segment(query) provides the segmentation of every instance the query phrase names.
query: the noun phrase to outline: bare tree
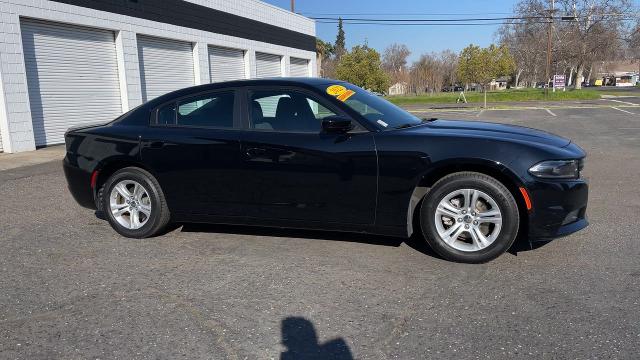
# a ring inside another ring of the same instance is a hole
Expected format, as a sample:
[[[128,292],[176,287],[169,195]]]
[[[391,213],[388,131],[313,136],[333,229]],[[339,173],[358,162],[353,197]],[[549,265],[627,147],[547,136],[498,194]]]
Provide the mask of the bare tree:
[[[457,81],[456,73],[458,65],[458,61],[459,57],[458,54],[447,48],[437,55],[442,63],[443,81],[444,86],[451,85],[456,85]]]
[[[407,82],[408,80],[407,58],[411,53],[407,46],[403,44],[394,43],[386,48],[384,51],[382,61],[382,67],[389,76],[392,82],[392,83]]]
[[[410,86],[415,93],[433,92],[440,92],[445,84],[449,84],[450,79],[455,79],[455,73],[457,65],[457,55],[448,49],[440,53],[432,53],[422,54],[418,60],[412,64],[410,71]]]
[[[618,15],[627,13],[630,8],[630,2],[626,0],[558,0],[559,9],[574,19],[568,22],[564,22],[559,25],[559,30],[566,32],[567,36],[564,46],[570,61],[575,64],[576,74],[575,88],[580,89],[583,75],[585,68],[590,67],[593,62],[614,59],[621,49],[621,35],[623,22]]]
[[[629,14],[630,0],[522,0],[513,8],[518,18],[503,26],[497,34],[500,43],[507,46],[515,59],[517,68],[516,73],[517,83],[523,80],[534,82],[541,80],[548,81],[544,77],[546,62],[546,36],[551,14],[554,18],[554,30],[552,34],[552,65],[555,72],[568,73],[570,81],[575,83],[575,87],[579,90],[584,73],[588,71],[590,77],[592,63],[614,59],[618,56],[623,45],[621,39],[625,24],[624,14]],[[556,12],[551,13],[552,1]]]
[[[626,38],[627,48],[627,58],[633,59],[638,62],[639,70],[640,74],[640,19],[631,29],[628,33]]]
[[[512,20],[500,28],[497,34],[498,42],[507,47],[514,58],[516,64],[515,79],[515,86],[518,87],[522,81],[534,84],[540,80],[540,76],[544,74],[544,68],[546,60],[546,24],[539,21],[539,16],[544,16],[545,8],[545,4],[539,0],[526,0],[517,4],[515,8],[515,13],[524,20]]]

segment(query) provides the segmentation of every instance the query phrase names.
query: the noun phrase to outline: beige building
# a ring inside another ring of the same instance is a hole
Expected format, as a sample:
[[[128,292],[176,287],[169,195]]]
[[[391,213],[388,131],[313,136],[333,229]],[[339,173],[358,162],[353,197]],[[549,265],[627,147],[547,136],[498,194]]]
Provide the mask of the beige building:
[[[405,95],[408,93],[409,87],[407,83],[403,82],[399,82],[394,84],[388,89],[388,95],[392,96],[397,95]]]

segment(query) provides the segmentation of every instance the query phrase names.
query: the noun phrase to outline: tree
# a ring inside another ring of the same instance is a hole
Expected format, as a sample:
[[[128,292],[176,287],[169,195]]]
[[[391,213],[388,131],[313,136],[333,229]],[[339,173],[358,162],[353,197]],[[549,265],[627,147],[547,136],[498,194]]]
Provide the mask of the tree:
[[[410,88],[416,93],[422,93],[426,91],[435,92],[441,91],[444,86],[455,84],[457,80],[456,76],[456,72],[458,60],[458,55],[452,51],[447,49],[439,53],[432,53],[422,54],[419,59],[412,64],[409,74],[409,79]]]
[[[334,50],[332,43],[326,42],[319,38],[316,38],[316,55],[319,68],[320,68],[320,72],[319,76],[322,77],[330,75],[326,73],[330,65],[333,69],[333,65],[327,62],[331,62],[331,56]]]
[[[618,57],[622,49],[622,34],[627,21],[624,16],[632,13],[630,0],[520,0],[514,8],[515,18],[500,29],[498,35],[501,45],[507,46],[514,57],[517,66],[516,77],[520,82],[520,76],[534,83],[543,79],[545,83],[551,79],[544,79],[546,64],[548,20],[553,6],[552,57],[553,61],[551,65],[553,73],[568,73],[568,78],[572,79],[575,73],[575,88],[579,89],[585,69],[590,69],[595,62],[612,60]]]
[[[492,80],[504,75],[509,75],[514,71],[515,65],[513,58],[505,46],[497,46],[493,44],[486,48],[481,48],[472,44],[461,51],[458,66],[457,75],[460,80],[469,83],[476,83],[482,85],[484,92],[484,106],[486,109],[486,99],[487,87]]]
[[[394,43],[385,49],[382,60],[382,66],[391,79],[392,83],[407,82],[408,78],[407,63],[407,58],[411,53],[406,45]]]
[[[586,67],[590,67],[592,63],[598,60],[602,61],[615,57],[621,48],[620,36],[623,23],[619,18],[610,14],[624,14],[629,13],[631,3],[627,0],[593,0],[589,1],[559,0],[559,9],[565,13],[573,15],[573,20],[559,25],[559,30],[565,31],[568,36],[564,46],[576,69],[576,76],[575,89],[581,89],[581,77]]]
[[[539,20],[547,14],[545,4],[539,0],[524,0],[517,4],[513,12],[520,18],[518,19],[513,19],[499,29],[496,35],[500,44],[507,47],[514,58],[516,67],[515,72],[515,86],[517,87],[523,80],[533,85],[541,79],[545,72],[546,62],[547,38],[547,23]]]
[[[456,72],[458,64],[458,54],[447,48],[437,55],[442,64],[443,81],[443,85],[454,85],[457,83],[457,79]]]
[[[389,85],[389,78],[386,73],[382,70],[381,65],[380,54],[374,49],[364,46],[355,46],[350,53],[345,53],[339,62],[336,69],[336,75],[338,79],[350,82],[365,89],[383,93],[387,92]]]
[[[322,39],[318,38],[316,38],[316,53],[320,55],[322,58],[326,58],[330,56],[333,52],[334,51],[333,46],[331,43],[323,41]]]
[[[627,47],[628,57],[638,61],[639,65],[639,74],[640,72],[640,22],[639,20],[631,30],[626,39],[627,43]]]
[[[343,22],[341,17],[339,18],[338,27],[338,31],[334,47],[333,47],[336,60],[340,61],[343,55],[347,52],[346,48],[345,37],[345,33],[343,27]]]

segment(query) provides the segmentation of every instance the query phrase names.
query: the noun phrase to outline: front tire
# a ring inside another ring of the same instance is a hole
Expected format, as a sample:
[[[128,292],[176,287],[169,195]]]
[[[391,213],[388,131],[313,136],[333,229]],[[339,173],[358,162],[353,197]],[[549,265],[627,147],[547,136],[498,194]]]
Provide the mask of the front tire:
[[[420,221],[423,234],[429,245],[442,257],[452,261],[468,263],[483,263],[493,260],[508,250],[516,239],[519,225],[519,214],[516,202],[509,190],[496,179],[482,173],[468,172],[461,172],[446,176],[438,181],[430,190],[423,201],[420,212]]]
[[[162,189],[155,178],[148,172],[142,169],[134,167],[128,167],[115,172],[106,182],[102,190],[101,203],[107,219],[114,230],[125,237],[134,238],[148,238],[156,235],[164,229],[170,220],[170,215]]]

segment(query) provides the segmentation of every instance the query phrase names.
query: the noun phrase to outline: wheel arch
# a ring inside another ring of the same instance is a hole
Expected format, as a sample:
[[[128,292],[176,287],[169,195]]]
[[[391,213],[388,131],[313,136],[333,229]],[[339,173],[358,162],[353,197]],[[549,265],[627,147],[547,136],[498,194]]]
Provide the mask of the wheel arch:
[[[93,171],[97,171],[97,176],[95,186],[93,190],[94,200],[98,209],[101,209],[100,205],[99,192],[100,190],[110,177],[116,172],[121,169],[129,167],[134,167],[142,169],[148,172],[157,179],[153,171],[139,161],[128,157],[122,157],[119,156],[115,157],[111,157],[100,162]]]
[[[502,183],[509,191],[516,201],[520,215],[519,233],[524,234],[528,233],[528,212],[526,203],[519,189],[524,186],[523,181],[509,168],[503,164],[484,159],[452,159],[432,164],[427,172],[420,176],[417,184],[414,189],[408,208],[407,228],[409,232],[409,236],[415,231],[420,229],[417,217],[417,211],[424,198],[435,183],[444,177],[457,172],[475,172],[490,176]]]

